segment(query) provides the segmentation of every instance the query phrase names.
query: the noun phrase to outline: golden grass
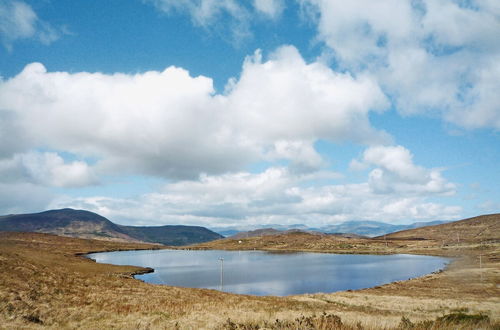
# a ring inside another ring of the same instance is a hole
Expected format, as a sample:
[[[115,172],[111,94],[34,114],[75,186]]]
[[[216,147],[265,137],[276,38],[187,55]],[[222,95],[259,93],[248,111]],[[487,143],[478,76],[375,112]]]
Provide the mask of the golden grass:
[[[269,237],[264,240],[253,240],[243,243],[224,241],[196,247],[201,248],[219,247],[258,248],[274,250],[301,250],[351,253],[355,252],[370,253],[417,253],[462,256],[445,271],[420,278],[359,291],[303,295],[286,297],[260,297],[229,294],[213,290],[182,288],[147,284],[132,278],[131,274],[141,271],[140,267],[99,264],[76,254],[96,251],[159,248],[153,245],[96,241],[30,233],[0,233],[0,329],[24,328],[145,329],[253,329],[261,328],[278,329],[325,329],[335,327],[342,329],[392,329],[405,327],[442,329],[469,328],[474,321],[479,328],[490,329],[498,328],[500,319],[500,290],[499,244],[472,244],[464,242],[459,246],[442,248],[437,242],[403,241],[375,241],[371,244],[363,240],[344,241],[325,237],[313,238],[296,233],[288,237]],[[448,323],[435,320],[443,315],[460,312],[475,315],[484,315],[488,320],[464,320]],[[483,268],[479,269],[478,254],[482,255]]]
[[[496,214],[483,215],[471,218],[435,226],[428,226],[410,230],[406,230],[390,234],[385,237],[395,239],[407,239],[422,238],[431,239],[446,245],[447,244],[455,245],[461,241],[470,243],[493,242],[499,242],[500,224],[500,213]]]

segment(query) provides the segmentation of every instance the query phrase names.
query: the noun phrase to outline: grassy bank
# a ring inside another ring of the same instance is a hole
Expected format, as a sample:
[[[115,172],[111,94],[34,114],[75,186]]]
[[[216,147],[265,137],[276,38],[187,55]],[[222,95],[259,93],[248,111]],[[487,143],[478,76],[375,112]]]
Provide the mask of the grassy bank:
[[[324,236],[314,239],[297,236],[284,237],[268,237],[265,241],[229,242],[200,245],[195,248],[245,248],[252,249],[322,251],[348,253],[416,253],[453,256],[460,256],[446,271],[410,280],[359,291],[304,295],[288,297],[259,297],[229,294],[212,290],[181,288],[147,284],[132,278],[131,274],[141,271],[140,267],[98,264],[79,255],[86,252],[154,248],[159,246],[143,244],[130,244],[76,239],[43,234],[0,233],[0,328],[112,328],[249,329],[265,328],[274,329],[295,328],[299,329],[330,328],[352,329],[407,328],[470,328],[472,324],[488,329],[497,328],[500,320],[499,261],[499,244],[464,243],[456,246],[441,246],[435,243],[407,240],[375,241],[371,244],[362,240],[345,242],[329,241]],[[479,254],[483,263],[479,269]]]

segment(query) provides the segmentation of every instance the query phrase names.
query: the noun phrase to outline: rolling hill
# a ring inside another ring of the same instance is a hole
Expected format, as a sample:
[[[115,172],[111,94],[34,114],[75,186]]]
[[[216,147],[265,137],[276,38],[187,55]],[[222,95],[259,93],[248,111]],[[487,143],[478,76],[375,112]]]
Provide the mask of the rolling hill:
[[[497,214],[483,215],[453,222],[431,226],[427,226],[414,229],[406,230],[401,231],[386,235],[386,239],[423,239],[441,241],[446,243],[455,242],[479,242],[498,241],[500,238],[500,213]],[[383,236],[378,237],[383,239]]]
[[[203,227],[193,226],[168,226],[141,227],[117,225],[106,218],[95,213],[83,210],[67,209],[53,210],[37,213],[0,216],[0,231],[35,232],[56,234],[56,235],[103,240],[158,243],[168,245],[185,245],[205,242],[221,238],[222,236]]]
[[[120,226],[125,233],[134,238],[144,242],[157,243],[168,245],[179,246],[205,242],[223,238],[223,236],[212,231],[204,227],[196,226],[172,225],[166,225],[164,226]]]
[[[500,214],[493,214],[480,216],[459,221],[407,230],[397,232],[372,238],[354,235],[338,234],[315,234],[303,231],[279,232],[275,233],[271,231],[266,235],[242,237],[229,237],[225,239],[212,241],[194,246],[191,248],[205,249],[250,250],[257,249],[277,251],[304,251],[344,253],[392,254],[407,253],[445,255],[456,255],[456,247],[484,243],[483,249],[489,244],[500,244]],[[446,246],[453,246],[453,249],[442,249]]]
[[[323,235],[324,233],[309,230],[293,229],[283,230],[279,230],[272,228],[261,228],[263,229],[258,229],[250,231],[243,232],[239,232],[236,234],[229,237],[227,238],[236,239],[264,236],[273,235],[287,234],[292,233],[305,233]]]

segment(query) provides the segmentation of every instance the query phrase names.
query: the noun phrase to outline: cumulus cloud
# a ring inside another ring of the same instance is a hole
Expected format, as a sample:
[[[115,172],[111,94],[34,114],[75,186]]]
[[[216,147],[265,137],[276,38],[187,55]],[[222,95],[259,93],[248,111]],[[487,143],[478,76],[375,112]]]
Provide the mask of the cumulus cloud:
[[[33,212],[40,212],[40,210],[44,210],[47,206],[56,196],[55,194],[45,187],[36,184],[25,182],[15,182],[17,183],[10,182],[8,183],[0,182],[0,214],[13,214]]]
[[[263,62],[261,53],[257,51],[252,57],[248,57],[244,64],[242,73],[239,80],[229,92],[228,101],[233,109],[245,109],[243,118],[244,127],[240,128],[257,139],[304,139],[313,140],[317,138],[339,141],[346,140],[364,143],[379,143],[390,138],[386,134],[373,130],[367,116],[370,111],[384,111],[389,104],[376,82],[366,76],[353,77],[349,74],[337,73],[319,62],[306,63],[295,47],[287,46],[280,48],[270,56],[270,60]]]
[[[7,117],[0,124],[8,127],[10,140],[23,142],[18,145],[0,148],[4,157],[43,146],[50,149],[99,159],[95,167],[102,173],[130,173],[151,175],[174,179],[197,178],[201,173],[216,174],[239,170],[255,161],[289,160],[298,171],[316,170],[322,166],[321,156],[315,151],[313,143],[319,139],[371,144],[390,140],[386,133],[376,130],[369,124],[370,111],[383,111],[389,104],[379,87],[368,77],[337,73],[319,62],[306,63],[294,47],[288,46],[279,49],[264,62],[260,51],[246,59],[239,80],[233,80],[223,95],[214,91],[211,79],[203,76],[193,77],[183,68],[170,67],[161,72],[153,71],[133,75],[119,74],[48,72],[41,63],[30,64],[17,76],[0,83],[0,108]]]
[[[133,200],[103,197],[58,199],[53,202],[52,207],[77,207],[93,210],[122,223],[135,224],[166,224],[170,223],[199,224],[207,226],[260,226],[268,224],[306,224],[310,226],[321,226],[348,220],[376,220],[393,221],[443,219],[454,219],[460,216],[461,208],[427,201],[434,194],[419,195],[409,191],[386,192],[382,194],[373,191],[369,182],[354,184],[327,184],[325,179],[338,180],[338,174],[329,172],[309,174],[297,174],[284,167],[271,167],[261,173],[240,172],[236,173],[202,177],[195,181],[183,181],[167,184],[161,191],[143,195]],[[318,185],[318,180],[323,180],[323,184]]]
[[[30,147],[30,141],[32,141],[29,132],[23,130],[21,121],[17,112],[12,110],[5,110],[0,107],[0,159],[10,157],[17,152],[21,150],[25,150]]]
[[[292,161],[289,166],[293,171],[300,172],[310,172],[319,170],[326,165],[326,163],[318,152],[314,149],[314,141],[292,141],[282,140],[275,142],[273,148],[268,155],[270,159],[288,159]]]
[[[217,175],[203,175],[197,180],[185,180],[169,183],[157,192],[145,194],[133,200],[102,197],[56,199],[53,207],[79,207],[94,210],[125,223],[134,224],[144,224],[154,219],[155,224],[179,223],[212,226],[259,226],[276,224],[306,224],[310,226],[322,226],[348,220],[378,220],[398,222],[408,220],[455,219],[459,217],[462,210],[459,206],[436,203],[430,198],[450,195],[455,192],[455,185],[444,178],[439,170],[427,168],[414,164],[411,153],[402,146],[374,146],[366,149],[359,162],[373,168],[367,173],[366,182],[340,184],[341,174],[325,170],[300,174],[287,167],[271,167],[260,173],[240,172]]]
[[[318,25],[318,35],[334,53],[336,61],[343,69],[355,72],[370,72],[393,98],[399,111],[404,114],[426,114],[442,116],[446,120],[466,128],[492,127],[500,130],[500,100],[493,91],[500,90],[500,80],[493,78],[498,76],[500,59],[500,14],[497,6],[491,1],[475,1],[469,2],[457,1],[429,0],[417,2],[408,0],[392,0],[381,2],[359,0],[346,2],[339,0],[301,0],[302,5],[313,13]]]
[[[0,1],[0,39],[6,48],[11,51],[13,42],[19,39],[23,39],[34,38],[47,45],[57,40],[63,34],[63,30],[54,27],[48,23],[40,19],[34,11],[31,6],[22,1],[2,0],[4,1]]]
[[[375,193],[385,194],[388,193],[401,193],[431,196],[433,194],[450,195],[455,194],[456,186],[443,178],[439,169],[427,169],[414,164],[412,159],[413,157],[409,150],[401,146],[375,146],[367,149],[363,155],[362,163],[377,167],[369,172],[369,185],[371,190]]]
[[[31,152],[27,153],[14,155],[11,159],[6,159],[0,160],[0,182],[15,183],[30,182],[28,183],[46,186],[65,187],[78,187],[85,186],[97,183],[97,177],[87,163],[80,161],[65,162],[63,158],[56,153],[50,152]]]

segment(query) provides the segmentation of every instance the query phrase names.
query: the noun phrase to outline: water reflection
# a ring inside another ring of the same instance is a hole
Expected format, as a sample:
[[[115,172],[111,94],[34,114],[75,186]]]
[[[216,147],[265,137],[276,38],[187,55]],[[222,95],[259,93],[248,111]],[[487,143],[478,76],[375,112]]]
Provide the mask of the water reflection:
[[[264,295],[285,295],[320,292],[330,292],[371,287],[382,284],[424,275],[443,268],[449,259],[437,257],[410,255],[343,255],[312,253],[269,253],[261,251],[212,251],[159,250],[155,251],[127,251],[92,254],[88,256],[99,262],[126,265],[134,265],[154,268],[156,272],[136,277],[150,283],[199,288],[220,289],[220,274],[221,270],[219,258],[224,258],[224,291],[243,294]]]

